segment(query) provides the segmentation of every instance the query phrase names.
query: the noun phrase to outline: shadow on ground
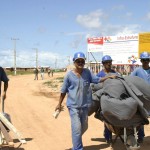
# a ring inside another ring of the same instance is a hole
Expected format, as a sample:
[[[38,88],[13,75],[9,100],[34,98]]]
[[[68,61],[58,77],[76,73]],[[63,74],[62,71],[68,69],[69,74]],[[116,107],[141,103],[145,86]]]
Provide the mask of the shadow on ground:
[[[103,138],[93,138],[90,140],[100,142],[103,144],[95,145],[86,146],[85,145],[84,150],[99,150],[104,149],[109,147],[114,149],[112,150],[126,150],[126,148],[123,142],[118,138],[114,144],[112,146],[106,143],[105,143],[105,139]],[[140,149],[149,150],[150,148],[149,149],[150,141],[150,136],[146,136],[144,139],[144,142],[140,144],[141,149],[140,147]],[[104,143],[102,143],[103,141]]]
[[[25,138],[26,142],[33,140],[33,138]],[[21,142],[17,139],[13,139],[13,142],[16,143]]]
[[[58,92],[48,92],[40,91],[38,92],[33,92],[33,95],[36,96],[44,96],[48,98],[54,98],[59,97],[60,93]]]
[[[14,143],[18,143],[18,146],[15,148],[11,148],[13,149],[8,148],[8,149],[9,150],[26,150],[23,148],[21,148],[22,144],[18,139],[14,139],[13,141]],[[32,138],[25,138],[26,142],[30,141],[34,139]],[[7,149],[4,149],[4,150],[8,150]],[[27,144],[28,143],[26,143],[26,144]],[[1,150],[1,149],[0,148],[0,150]],[[3,150],[3,149],[2,149],[2,150]]]
[[[26,150],[23,148],[16,148],[5,146],[7,147],[0,147],[0,150]]]

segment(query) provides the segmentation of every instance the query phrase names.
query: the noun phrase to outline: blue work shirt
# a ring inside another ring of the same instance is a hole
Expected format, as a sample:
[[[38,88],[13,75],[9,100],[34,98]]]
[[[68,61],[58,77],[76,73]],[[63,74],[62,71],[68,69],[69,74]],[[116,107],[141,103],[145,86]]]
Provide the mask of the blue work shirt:
[[[137,76],[143,79],[148,83],[150,84],[150,69],[146,70],[145,70],[141,67],[137,68],[131,73],[131,76]]]
[[[64,81],[61,89],[61,93],[66,93],[68,94],[67,101],[67,107],[80,108],[84,107],[88,107],[89,106],[92,100],[92,92],[90,87],[90,83],[98,83],[100,82],[100,78],[91,73],[88,69],[84,68],[82,72],[81,77],[78,77],[73,71],[69,71],[66,75],[64,79]]]
[[[8,82],[9,80],[7,77],[7,76],[3,68],[1,66],[0,68],[0,96],[1,94],[1,82],[3,81],[4,82]]]
[[[105,70],[101,70],[97,75],[99,77],[105,77],[107,74],[103,71]],[[113,70],[110,70],[110,73],[117,73]]]
[[[9,80],[7,77],[7,76],[3,68],[1,66],[0,68],[0,82],[3,81],[4,82],[8,82]]]

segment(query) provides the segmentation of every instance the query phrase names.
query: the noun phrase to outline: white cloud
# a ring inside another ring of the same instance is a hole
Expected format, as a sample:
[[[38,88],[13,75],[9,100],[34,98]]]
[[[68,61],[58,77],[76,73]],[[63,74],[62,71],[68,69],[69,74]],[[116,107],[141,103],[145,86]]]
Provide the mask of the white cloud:
[[[101,24],[102,20],[101,20],[104,16],[104,15],[102,11],[103,10],[95,10],[97,11],[90,12],[90,13],[85,15],[81,15],[81,14],[77,16],[76,21],[81,25],[86,28],[92,29],[93,27],[93,29],[96,28],[94,29],[100,28],[102,23]]]
[[[139,32],[140,26],[137,24],[133,24],[135,25],[126,25],[118,27],[117,28],[115,36],[116,35],[121,35],[130,34],[134,34]]]
[[[132,15],[132,13],[131,12],[127,12],[126,15],[127,17],[131,17]]]
[[[126,34],[130,34],[139,32],[140,26],[138,24],[134,24],[122,25],[120,21],[116,22],[116,24],[110,22],[111,20],[110,16],[109,16],[101,10],[97,10],[95,11],[94,11],[84,15],[81,14],[77,16],[76,21],[85,28],[89,29],[89,33],[85,34],[85,36],[90,35],[96,36],[111,35],[116,35],[121,33]],[[123,5],[113,6],[113,10],[123,10],[124,8],[124,6]],[[127,12],[124,17],[126,17],[126,19],[130,19],[132,17],[132,13],[131,12]],[[108,19],[109,17],[109,21]],[[94,33],[95,31],[95,35]],[[90,30],[91,29],[93,30]]]
[[[38,53],[38,66],[51,66],[53,68],[58,67],[56,68],[61,68],[66,66],[68,63],[67,56],[58,54],[59,53],[55,53],[47,51],[41,51],[39,52]],[[36,65],[36,52],[32,50],[33,51],[20,50],[22,51],[16,52],[16,66],[19,67],[35,67]],[[11,50],[5,50],[7,51],[2,51],[0,52],[1,60],[0,58],[0,63],[2,67],[14,67],[14,52]]]
[[[149,13],[147,13],[146,17],[150,22],[150,11]]]
[[[140,29],[140,26],[138,24],[128,25],[121,25],[117,24],[119,25],[109,24],[104,24],[106,25],[102,25],[100,29],[96,32],[94,33],[96,34],[88,34],[87,33],[88,37],[101,36],[111,36],[123,34],[131,34],[138,33]]]

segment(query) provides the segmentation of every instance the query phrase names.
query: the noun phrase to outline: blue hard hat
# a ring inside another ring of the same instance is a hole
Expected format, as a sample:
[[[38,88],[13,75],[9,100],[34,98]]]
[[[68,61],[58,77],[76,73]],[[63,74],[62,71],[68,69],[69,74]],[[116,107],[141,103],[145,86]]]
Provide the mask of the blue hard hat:
[[[150,59],[150,54],[148,52],[144,52],[140,54],[140,59]]]
[[[108,55],[106,55],[102,57],[102,62],[108,61],[112,61],[112,58]]]
[[[80,58],[84,59],[85,61],[86,57],[85,59],[85,54],[82,52],[77,52],[74,54],[73,61],[74,61]]]

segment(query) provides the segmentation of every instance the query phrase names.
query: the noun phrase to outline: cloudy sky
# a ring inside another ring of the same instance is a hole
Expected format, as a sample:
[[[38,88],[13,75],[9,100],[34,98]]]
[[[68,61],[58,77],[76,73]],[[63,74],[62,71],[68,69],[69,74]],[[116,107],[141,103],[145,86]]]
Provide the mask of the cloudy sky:
[[[64,67],[72,62],[72,57],[74,53],[78,51],[87,52],[87,37],[108,36],[112,36],[122,34],[129,34],[143,32],[150,32],[150,0],[91,0],[25,0],[0,0],[0,66],[5,67],[10,67],[14,66],[14,48],[16,51],[16,63],[17,67],[28,67],[36,65],[36,51],[38,51],[38,66]],[[96,54],[100,58],[101,60],[101,54]]]

